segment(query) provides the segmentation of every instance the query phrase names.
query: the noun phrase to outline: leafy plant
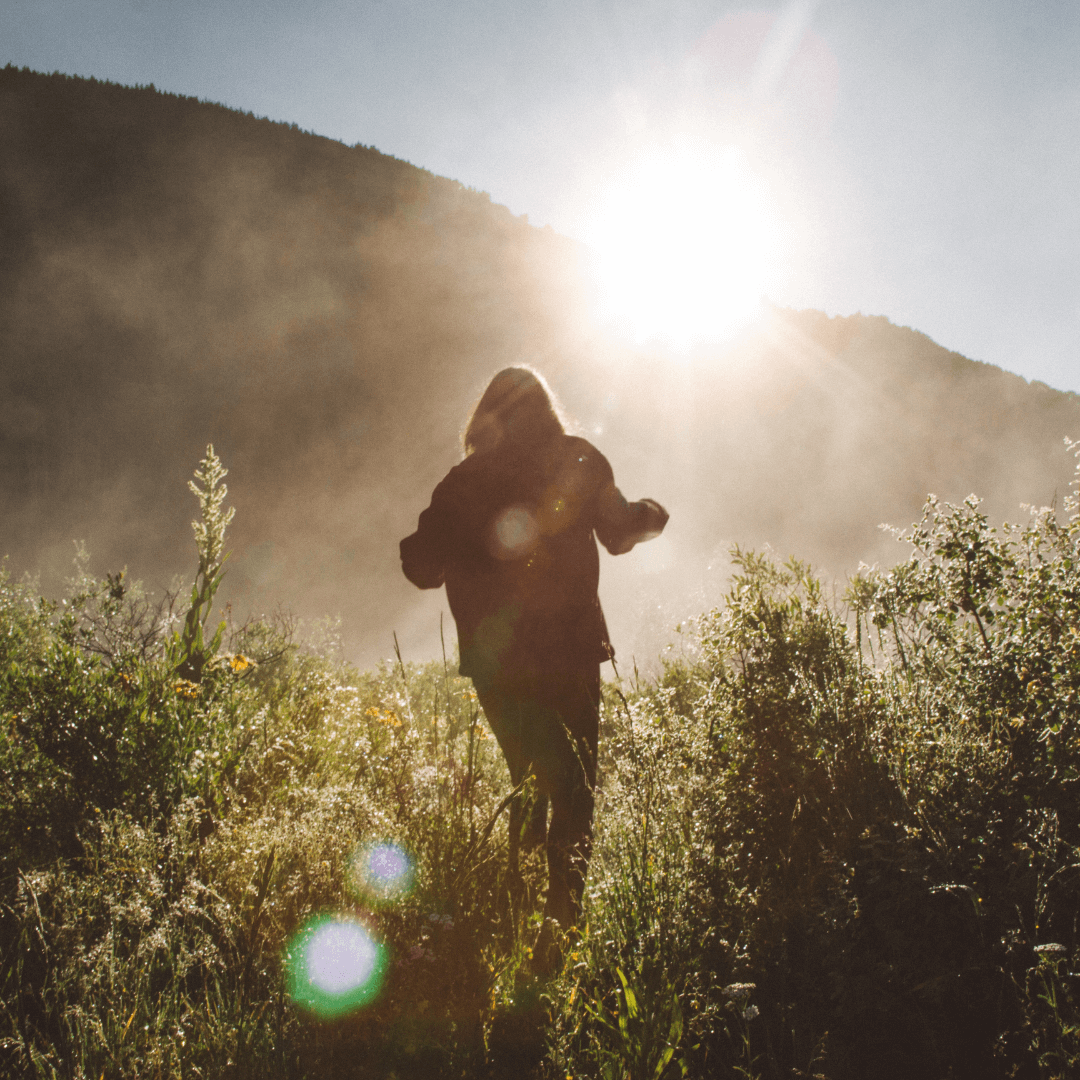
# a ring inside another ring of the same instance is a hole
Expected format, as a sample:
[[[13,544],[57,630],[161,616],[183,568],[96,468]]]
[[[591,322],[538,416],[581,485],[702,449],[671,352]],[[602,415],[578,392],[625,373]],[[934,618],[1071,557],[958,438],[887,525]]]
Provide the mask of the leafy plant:
[[[617,991],[617,1011],[610,1015],[601,1002],[585,1006],[589,1015],[609,1038],[599,1051],[600,1075],[607,1080],[660,1080],[667,1071],[680,1044],[683,1029],[682,1012],[678,994],[668,985],[665,994],[651,1001],[644,999],[640,988],[633,988],[620,966],[614,969],[619,983]],[[687,1066],[681,1058],[674,1064],[681,1068],[681,1075],[685,1075]]]
[[[191,600],[182,631],[176,634],[170,648],[170,658],[180,676],[198,684],[207,661],[218,653],[227,623],[222,620],[209,641],[204,641],[204,629],[211,615],[213,600],[224,575],[223,565],[228,556],[224,552],[225,530],[235,514],[235,507],[222,512],[222,504],[227,494],[227,486],[222,482],[227,472],[210,443],[205,455],[195,473],[195,479],[203,484],[202,488],[194,481],[189,481],[189,487],[200,503],[200,519],[192,523],[199,555],[199,563],[192,589]]]
[[[81,558],[67,603],[49,603],[0,577],[0,1071],[13,1077],[118,1075],[649,1078],[740,1075],[753,1078],[1069,1077],[1080,1062],[1075,976],[1080,885],[1080,518],[1076,499],[995,532],[973,499],[957,507],[929,500],[922,521],[905,535],[912,557],[889,571],[863,569],[839,606],[805,565],[737,550],[725,604],[698,620],[696,660],[668,664],[659,680],[606,685],[595,841],[580,933],[562,941],[566,965],[553,979],[528,970],[545,872],[538,858],[523,861],[524,889],[507,871],[507,774],[469,685],[442,662],[353,671],[333,648],[305,649],[289,623],[255,623],[202,636],[224,560],[223,471],[210,450],[201,467],[200,570],[182,631],[169,635],[172,600],[155,602],[119,573],[93,580]],[[390,956],[383,992],[364,1010],[331,1023],[308,1016],[287,999],[282,959],[294,935],[312,916],[362,905]],[[377,902],[354,886],[355,858],[373,843],[391,843],[412,859],[412,892]]]

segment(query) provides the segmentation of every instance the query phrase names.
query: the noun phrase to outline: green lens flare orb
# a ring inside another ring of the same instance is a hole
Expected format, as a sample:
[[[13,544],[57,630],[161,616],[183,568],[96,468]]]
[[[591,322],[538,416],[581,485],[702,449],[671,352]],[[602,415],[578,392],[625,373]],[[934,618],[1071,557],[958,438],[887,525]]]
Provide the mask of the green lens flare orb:
[[[285,969],[288,995],[295,1004],[323,1019],[332,1019],[362,1007],[374,999],[380,991],[387,964],[387,947],[377,940],[363,922],[347,915],[320,915],[309,920],[294,937],[285,950]]]
[[[402,898],[411,891],[415,874],[412,860],[402,847],[392,842],[381,842],[360,848],[350,857],[347,874],[348,885],[355,896],[376,903],[384,903]]]

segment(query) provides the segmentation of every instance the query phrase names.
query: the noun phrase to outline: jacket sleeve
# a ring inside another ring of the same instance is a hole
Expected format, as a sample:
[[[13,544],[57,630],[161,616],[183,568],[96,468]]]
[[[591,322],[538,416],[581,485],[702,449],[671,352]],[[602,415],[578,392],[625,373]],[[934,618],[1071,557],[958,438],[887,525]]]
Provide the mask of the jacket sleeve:
[[[638,543],[654,538],[662,532],[669,518],[667,511],[651,498],[629,503],[616,486],[610,466],[604,458],[601,479],[597,499],[597,512],[595,530],[598,539],[611,554],[616,555],[628,552]]]
[[[448,532],[445,508],[439,504],[437,489],[430,506],[420,514],[418,530],[400,542],[400,553],[403,571],[408,580],[421,589],[436,589],[444,584],[446,557],[445,542]]]

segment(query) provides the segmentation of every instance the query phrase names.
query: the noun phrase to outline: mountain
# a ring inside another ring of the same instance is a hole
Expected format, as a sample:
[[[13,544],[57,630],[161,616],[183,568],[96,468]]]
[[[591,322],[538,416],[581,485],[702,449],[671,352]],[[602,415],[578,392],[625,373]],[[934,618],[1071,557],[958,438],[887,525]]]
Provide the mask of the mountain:
[[[305,617],[340,614],[347,654],[364,664],[389,653],[394,628],[409,659],[436,651],[442,594],[417,594],[398,572],[397,539],[412,530],[434,484],[457,459],[459,430],[491,373],[510,363],[529,362],[545,373],[581,431],[607,454],[627,497],[653,496],[673,512],[666,537],[603,565],[601,589],[620,656],[654,657],[676,622],[717,602],[733,542],[797,554],[840,576],[864,561],[894,562],[906,552],[876,526],[912,522],[928,491],[955,502],[976,491],[994,518],[1020,518],[1020,504],[1060,502],[1073,474],[1062,436],[1080,437],[1080,398],[964,358],[882,318],[771,310],[732,344],[701,348],[685,357],[622,343],[596,323],[591,253],[547,228],[537,229],[477,192],[364,146],[350,146],[190,98],[7,67],[0,72],[0,542],[12,572],[39,571],[45,591],[59,592],[77,540],[86,540],[96,572],[121,568],[158,586],[195,569],[186,478],[211,441],[230,470],[231,558],[223,593],[238,614],[284,606]]]

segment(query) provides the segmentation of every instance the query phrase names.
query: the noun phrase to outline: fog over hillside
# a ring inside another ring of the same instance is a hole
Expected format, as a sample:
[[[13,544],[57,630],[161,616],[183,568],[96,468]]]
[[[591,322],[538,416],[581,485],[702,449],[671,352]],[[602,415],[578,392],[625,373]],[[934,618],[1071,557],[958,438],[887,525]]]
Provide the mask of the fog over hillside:
[[[915,520],[928,491],[955,502],[976,491],[995,520],[1021,518],[1020,504],[1060,502],[1073,474],[1062,436],[1080,437],[1080,399],[962,357],[880,317],[829,318],[817,312],[770,311],[736,341],[680,356],[618,342],[595,323],[589,252],[548,230],[535,229],[479,193],[398,160],[190,99],[7,68],[0,75],[0,544],[13,573],[40,572],[43,591],[59,594],[78,539],[86,541],[96,573],[120,568],[158,588],[195,569],[187,477],[211,441],[229,469],[232,556],[221,594],[239,616],[283,606],[306,618],[340,614],[347,656],[364,665],[390,653],[395,628],[407,659],[435,654],[444,594],[417,592],[400,574],[396,542],[413,529],[434,485],[460,457],[459,433],[471,405],[496,369],[524,361],[544,372],[582,433],[604,450],[627,497],[654,496],[673,514],[666,536],[619,559],[602,558],[601,594],[621,661],[654,659],[679,621],[718,602],[733,543],[797,554],[840,578],[863,561],[893,562],[906,552],[876,526]]]

